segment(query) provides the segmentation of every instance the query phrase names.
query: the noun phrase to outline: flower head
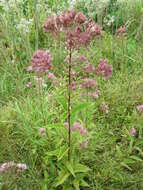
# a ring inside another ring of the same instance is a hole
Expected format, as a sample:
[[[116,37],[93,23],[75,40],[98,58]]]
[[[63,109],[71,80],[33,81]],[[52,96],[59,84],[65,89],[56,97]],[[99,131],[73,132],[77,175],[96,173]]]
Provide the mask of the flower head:
[[[87,79],[84,79],[83,83],[83,87],[88,88],[95,88],[97,86],[97,82],[94,80],[90,78],[85,78]]]
[[[48,76],[49,81],[50,80],[54,80],[56,78],[54,74],[53,73],[49,73]]]
[[[86,31],[93,37],[102,35],[101,34],[102,30],[100,26],[94,22],[87,22],[86,27]]]
[[[75,21],[80,24],[84,23],[87,19],[87,18],[82,12],[78,12],[80,13],[77,13],[75,17]]]
[[[137,134],[136,129],[135,128],[131,128],[130,131],[130,135],[132,136],[136,136]]]
[[[0,174],[3,173],[7,172],[13,168],[14,166],[15,168],[15,164],[14,161],[9,161],[11,162],[2,163],[4,164],[0,165]]]
[[[31,81],[27,82],[26,87],[26,88],[30,88],[32,86],[32,82]]]
[[[62,25],[64,27],[68,27],[72,25],[73,24],[76,13],[74,10],[71,10],[63,12],[60,16],[58,16],[56,20],[57,24],[58,25]]]
[[[87,57],[83,54],[84,55],[79,56],[80,61],[83,62],[85,62],[88,66],[90,64]]]
[[[41,128],[40,127],[39,132],[42,137],[45,137],[46,135],[46,129],[45,128]]]
[[[73,133],[75,131],[79,131],[81,135],[83,135],[87,136],[88,135],[88,131],[78,122],[75,122],[73,125],[72,129]]]
[[[95,71],[95,68],[93,64],[86,64],[85,68],[84,66],[84,70],[86,73],[90,73]]]
[[[27,165],[22,163],[19,163],[15,166],[19,169],[22,170],[26,170],[27,169]]]
[[[101,103],[100,107],[102,111],[106,114],[110,113],[109,112],[109,109],[108,104],[107,106],[104,102],[102,103]]]
[[[17,164],[13,161],[9,161],[11,162],[2,163],[4,164],[0,165],[0,174],[2,174],[9,171],[14,171],[12,170],[17,168],[19,172],[20,170],[22,173],[22,171],[27,169],[27,165],[25,164],[19,163]]]
[[[102,93],[98,90],[96,90],[96,91],[92,93],[92,97],[95,99],[98,99],[101,94]]]
[[[125,35],[126,34],[126,30],[125,26],[121,26],[121,27],[117,29],[116,34],[120,36]]]
[[[75,81],[73,81],[69,87],[70,90],[75,90],[76,88],[76,86],[77,82]]]
[[[37,50],[33,55],[32,59],[31,60],[31,67],[32,71],[37,72],[47,72],[51,67],[51,55],[49,51],[41,50]]]
[[[43,31],[46,32],[54,32],[55,31],[56,32],[57,31],[56,24],[54,16],[51,16],[51,18],[50,16],[44,24],[43,27]]]
[[[139,113],[143,113],[143,105],[140,105],[136,106],[136,108]]]
[[[95,70],[95,73],[104,77],[104,79],[109,79],[112,75],[112,73],[113,69],[111,65],[109,64],[107,59],[101,59],[99,64]]]

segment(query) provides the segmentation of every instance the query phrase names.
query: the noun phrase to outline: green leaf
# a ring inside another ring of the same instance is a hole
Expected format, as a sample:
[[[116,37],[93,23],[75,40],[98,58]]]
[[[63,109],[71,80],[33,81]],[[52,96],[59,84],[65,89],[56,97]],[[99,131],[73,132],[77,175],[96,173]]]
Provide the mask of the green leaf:
[[[86,181],[82,180],[81,181],[80,185],[83,187],[89,187],[88,183]]]
[[[120,148],[117,144],[116,146],[116,150],[119,157],[123,156],[122,155],[122,151],[121,153]]]
[[[42,190],[47,190],[47,185],[45,183],[42,187]]]
[[[127,165],[126,163],[122,162],[121,165],[131,171],[132,171],[132,168]]]
[[[63,105],[61,106],[65,109],[63,110],[67,110],[67,102],[64,95],[63,96],[59,96],[59,94],[57,94],[56,97],[56,99],[60,105]]]
[[[80,190],[79,186],[79,182],[76,178],[73,182],[73,184],[76,190]]]
[[[142,162],[143,160],[140,158],[136,156],[130,156],[131,159]]]
[[[67,179],[70,175],[70,173],[66,171],[62,171],[61,173],[60,171],[60,174],[58,178],[58,182],[56,183],[56,187],[63,184]]]
[[[72,109],[71,114],[72,112],[71,119],[72,123],[75,119],[78,113],[87,107],[87,103],[83,103],[79,104]]]
[[[63,147],[60,148],[58,157],[58,161],[59,161],[67,154],[68,150],[68,148],[67,148],[63,146]]]
[[[56,149],[56,150],[48,152],[48,156],[58,156],[59,152],[59,149]]]
[[[87,166],[80,164],[76,164],[74,169],[75,173],[85,173],[89,171],[90,170]]]
[[[76,177],[72,166],[70,162],[66,162],[66,166],[70,173],[75,177]]]
[[[129,144],[129,152],[132,153],[133,146],[134,142],[134,139],[132,137]]]

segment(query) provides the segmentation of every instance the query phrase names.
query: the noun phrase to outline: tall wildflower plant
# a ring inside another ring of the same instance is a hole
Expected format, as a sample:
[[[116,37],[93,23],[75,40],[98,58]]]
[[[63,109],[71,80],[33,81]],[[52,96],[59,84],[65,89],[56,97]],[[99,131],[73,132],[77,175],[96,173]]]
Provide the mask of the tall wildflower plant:
[[[72,92],[75,88],[75,81],[73,80],[76,74],[73,68],[75,64],[74,59],[74,53],[77,52],[80,56],[80,49],[83,48],[89,50],[88,47],[90,43],[95,37],[100,36],[102,31],[100,26],[94,22],[90,20],[81,12],[76,12],[75,10],[63,11],[60,15],[55,16],[51,16],[47,19],[43,25],[43,31],[46,33],[51,33],[53,37],[57,40],[63,37],[64,47],[67,53],[66,61],[68,62],[67,67],[68,71],[67,78],[67,89],[68,93],[67,104],[67,122],[65,123],[65,127],[68,132],[68,137],[67,150],[66,152],[65,147],[61,147],[60,153],[58,149],[52,152],[49,156],[53,155],[53,156],[57,155],[58,161],[63,160],[63,163],[58,165],[58,168],[56,168],[54,174],[59,176],[55,185],[56,187],[63,185],[63,189],[73,189],[73,185],[77,190],[81,186],[89,186],[83,179],[85,175],[89,169],[85,166],[80,164],[72,158],[74,146],[72,142],[72,132],[78,133],[84,140],[80,145],[80,147],[88,148],[88,142],[87,138],[88,134],[87,128],[84,128],[81,122],[75,122],[73,123],[71,110],[72,106]],[[48,79],[55,81],[55,74],[49,72],[51,69],[51,56],[50,52],[43,50],[37,50],[33,55],[31,62],[31,64],[28,68],[29,71],[32,71],[39,75],[46,73],[48,74]],[[94,65],[90,64],[87,59],[83,56],[86,65],[83,69],[86,74],[85,78],[82,81],[82,87],[86,88],[87,96],[87,103],[88,101],[89,91],[95,88],[97,89],[97,83],[94,79],[90,77],[91,71],[93,75],[98,74],[108,78],[106,75],[111,74],[107,61],[103,62],[100,68],[95,68]],[[86,121],[86,127],[88,124],[88,115]],[[58,175],[57,173],[57,169],[60,170]],[[83,174],[81,178],[79,172]],[[65,181],[70,178],[69,182]],[[79,179],[78,179],[76,175],[79,175]],[[66,153],[67,157],[64,157]],[[51,189],[51,186],[47,187]],[[62,150],[63,152],[61,156]]]
[[[72,83],[72,56],[73,52],[75,49],[79,50],[81,46],[82,47],[86,47],[87,48],[90,42],[93,38],[94,37],[101,34],[101,28],[95,23],[88,20],[86,16],[82,13],[80,12],[76,12],[73,10],[69,11],[66,11],[57,16],[56,17],[52,16],[45,22],[43,26],[44,32],[51,32],[56,36],[58,36],[60,32],[64,33],[65,35],[65,44],[67,48],[68,52],[68,102],[68,111],[67,109],[68,117],[67,115],[68,121],[68,160],[72,159],[71,158],[71,93],[72,87],[71,89]]]

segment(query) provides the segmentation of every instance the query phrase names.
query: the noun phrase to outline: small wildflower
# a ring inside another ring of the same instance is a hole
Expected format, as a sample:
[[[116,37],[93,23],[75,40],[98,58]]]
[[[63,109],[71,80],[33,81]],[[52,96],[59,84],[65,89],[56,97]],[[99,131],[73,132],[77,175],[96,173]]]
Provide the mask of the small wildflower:
[[[75,17],[75,21],[80,24],[84,23],[87,19],[85,15],[81,12],[80,12],[78,13],[77,13]]]
[[[41,128],[40,127],[39,132],[42,137],[45,137],[46,135],[46,129],[45,128]]]
[[[83,85],[85,88],[95,88],[97,86],[97,82],[94,80],[90,78],[86,78],[85,80],[84,78]]]
[[[32,82],[29,81],[26,85],[26,88],[30,88],[32,86]]]
[[[52,81],[53,86],[55,86],[55,88],[58,84],[58,81],[56,79]]]
[[[135,137],[137,134],[136,129],[135,128],[131,128],[130,131],[130,135]]]
[[[29,68],[33,70],[31,71],[40,72],[46,72],[51,69],[51,55],[49,51],[41,50],[37,50],[33,55],[31,62],[31,64]]]
[[[27,169],[27,165],[22,163],[19,163],[15,166],[19,169],[22,170],[26,170]]]
[[[11,171],[17,168],[18,172],[22,172],[22,171],[27,169],[27,168],[26,164],[19,163],[17,164],[13,161],[9,161],[11,162],[2,163],[4,164],[0,165],[0,174],[2,174],[6,172]]]
[[[93,91],[92,96],[94,99],[98,99],[101,94],[99,90],[98,90],[94,92]]]
[[[110,113],[109,112],[109,108],[108,105],[104,104],[106,103],[101,103],[100,107],[102,111],[106,114]]]
[[[99,36],[100,36],[102,31],[101,27],[97,24],[93,22],[88,22],[86,25],[87,30],[86,28],[86,30],[92,37]]]
[[[33,23],[33,19],[26,20],[25,18],[21,18],[20,22],[16,27],[19,31],[26,35],[30,33],[30,29]]]
[[[80,61],[83,62],[85,62],[88,66],[89,62],[86,56],[84,55],[80,55],[82,56],[79,56]]]
[[[90,73],[95,71],[95,68],[93,64],[87,64],[84,68],[84,69],[86,73]]]
[[[54,80],[56,78],[54,74],[53,73],[49,73],[48,76],[49,81],[50,80]]]
[[[143,105],[140,105],[136,106],[136,108],[139,113],[143,113]]]
[[[109,79],[112,75],[112,70],[113,72],[112,66],[109,64],[107,59],[101,59],[99,64],[95,70],[95,73],[104,77],[105,80]]]
[[[88,135],[88,131],[78,122],[75,122],[73,125],[72,130],[73,132],[78,130],[79,131],[81,135],[83,135],[87,136]]]
[[[116,34],[120,36],[125,35],[126,35],[126,30],[125,26],[121,26],[121,27],[117,29]]]
[[[76,83],[77,85],[76,81],[73,81],[69,87],[70,90],[75,90],[76,88]]]
[[[72,69],[71,70],[71,78],[73,79],[75,76],[76,72]]]
[[[51,32],[55,31],[56,33],[57,29],[56,26],[56,22],[54,16],[50,16],[52,17],[49,17],[47,21],[44,23],[43,27],[43,31],[46,32]]]
[[[79,87],[78,87],[80,91],[83,87],[83,84],[79,84]]]
[[[11,162],[2,163],[4,164],[0,165],[0,174],[7,172],[12,169],[13,169],[14,166],[15,168],[16,163],[15,165],[14,161],[9,161]]]
[[[43,87],[47,87],[46,83],[45,83],[44,79],[41,78],[43,77],[39,77],[35,76],[34,78],[36,82],[37,85]]]

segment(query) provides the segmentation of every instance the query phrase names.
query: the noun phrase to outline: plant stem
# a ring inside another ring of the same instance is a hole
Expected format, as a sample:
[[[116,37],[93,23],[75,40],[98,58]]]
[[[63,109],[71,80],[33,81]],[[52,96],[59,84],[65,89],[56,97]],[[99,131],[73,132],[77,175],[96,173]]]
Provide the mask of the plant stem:
[[[71,156],[71,68],[72,56],[71,47],[70,50],[69,55],[69,59],[68,74],[68,126],[69,124],[68,133],[68,160],[70,160]]]
[[[89,89],[87,87],[86,92],[86,101],[87,105],[88,106],[89,96],[88,98],[89,94]],[[86,127],[87,129],[88,123],[88,107],[87,107],[86,108],[86,122],[85,120]]]
[[[38,15],[37,10],[37,0],[34,0],[34,11],[35,25],[35,50],[39,49],[38,48],[39,32],[38,23],[39,19],[38,21],[38,17],[37,13]]]

